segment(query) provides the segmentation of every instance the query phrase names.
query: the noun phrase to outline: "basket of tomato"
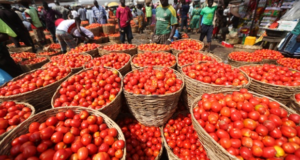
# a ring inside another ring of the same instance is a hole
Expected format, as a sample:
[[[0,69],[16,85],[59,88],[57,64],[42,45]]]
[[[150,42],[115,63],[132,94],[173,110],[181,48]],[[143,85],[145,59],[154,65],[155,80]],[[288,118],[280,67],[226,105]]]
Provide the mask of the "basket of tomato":
[[[28,52],[32,51],[32,47],[19,47],[15,48],[17,47],[11,47],[13,48],[8,48],[9,53],[17,53],[24,52]]]
[[[162,44],[158,44],[152,43],[150,44],[140,44],[138,47],[138,53],[149,52],[170,52],[171,54],[171,50],[169,45]]]
[[[194,39],[180,39],[182,40],[177,40],[171,43],[170,48],[171,46],[172,52],[173,54],[177,56],[178,53],[185,50],[189,49],[194,50],[203,50],[204,48],[204,43],[198,40]]]
[[[127,104],[129,109],[135,118],[142,124],[148,126],[161,126],[172,116],[176,109],[182,90],[184,86],[184,81],[180,73],[175,70],[170,68],[156,67],[146,67],[127,73],[124,78],[124,93]]]
[[[119,119],[119,120],[117,124],[119,125],[123,132],[126,138],[126,152],[127,150],[126,157],[128,159],[134,159],[139,160],[143,159],[156,160],[160,160],[163,152],[163,141],[162,136],[160,132],[159,127],[150,126],[146,126],[138,122],[137,120],[130,116],[122,114],[124,116]]]
[[[235,52],[231,52],[228,56],[228,64],[229,64],[235,67],[239,67],[244,65],[255,64],[261,64],[263,61],[263,56],[258,54],[251,53],[242,51],[237,51]]]
[[[300,92],[296,93],[291,96],[291,100],[288,104],[288,106],[294,110],[299,114],[300,114],[300,94],[299,93]]]
[[[79,46],[73,49],[72,49],[68,52],[65,54],[80,54],[84,53],[88,54],[93,57],[97,57],[99,56],[98,51],[98,47],[99,49],[100,45],[95,43],[90,43],[86,44],[82,44]]]
[[[61,84],[57,89],[52,98],[51,102],[52,108],[64,106],[78,106],[78,105],[95,109],[103,113],[114,120],[118,115],[120,111],[121,106],[121,102],[122,86],[123,86],[122,79],[122,75],[115,69],[110,68],[106,67],[94,67],[92,68],[85,69],[73,75]]]
[[[30,59],[24,61],[19,63],[20,66],[23,71],[26,72],[36,69],[40,68],[49,61],[47,57],[39,56],[41,57],[38,57]]]
[[[260,49],[262,50],[257,50],[254,52],[252,53],[259,56],[262,56],[263,58],[263,59],[262,63],[265,64],[277,64],[276,61],[281,58],[284,58],[284,56],[278,51],[266,49]]]
[[[206,152],[199,139],[197,133],[194,129],[193,124],[192,126],[191,114],[186,111],[181,111],[174,114],[163,127],[160,127],[161,134],[163,138],[164,144],[165,149],[166,147],[167,154],[169,159],[175,160],[190,159],[193,157],[199,157],[204,160],[208,160],[208,158],[206,154]],[[187,152],[183,152],[180,150],[190,150],[194,152],[188,152],[191,154],[187,154]],[[177,126],[179,125],[180,127]],[[175,134],[178,133],[180,134]]]
[[[110,42],[115,42],[119,44],[120,42],[120,33],[117,33],[113,34],[109,34],[108,37]]]
[[[98,23],[94,23],[90,24],[87,26],[85,28],[92,32],[94,36],[99,36],[100,34],[101,29],[102,31],[102,25]]]
[[[116,69],[123,75],[124,75],[129,72],[130,72],[131,69],[130,65],[130,61],[131,57],[129,54],[123,53],[109,53],[111,54],[104,55],[100,57],[95,58],[89,62],[85,65],[85,68],[91,68],[96,66],[100,66],[109,67]]]
[[[61,51],[61,47],[59,43],[53,43],[49,45],[48,45],[43,48],[43,51],[48,52],[60,52]]]
[[[81,24],[79,24],[83,27],[85,27],[89,25],[89,21],[81,21]]]
[[[143,52],[145,53],[140,53],[133,56],[130,64],[133,71],[134,70],[140,69],[144,67],[155,66],[165,67],[169,67],[173,69],[175,69],[176,65],[176,58],[173,54],[166,52]]]
[[[283,66],[293,69],[300,71],[300,59],[294,58],[281,58],[275,62],[278,63],[276,64]]]
[[[131,55],[132,56],[136,54],[137,54],[137,45],[131,44],[108,44],[110,45],[105,45],[98,48],[99,54],[100,56],[108,54],[112,52],[117,53],[126,53]]]
[[[18,53],[12,53],[9,55],[13,58],[20,58],[23,60],[21,61],[32,59],[37,57],[37,54],[29,52],[20,52]]]
[[[242,70],[252,79],[252,81],[249,87],[249,90],[261,94],[271,97],[284,104],[286,104],[290,101],[291,95],[292,97],[294,93],[300,92],[300,72],[284,67],[280,66],[265,64],[261,65],[249,65],[238,67]]]
[[[64,68],[53,67],[51,68],[47,68],[37,69],[23,74],[2,85],[0,88],[0,101],[13,101],[26,102],[34,106],[37,113],[51,107],[50,102],[51,104],[51,98],[53,94],[57,88],[67,77],[71,75],[71,69],[66,67]]]
[[[0,114],[1,112],[0,119],[0,140],[4,139],[4,137],[20,124],[25,123],[27,119],[35,114],[35,110],[33,106],[27,103],[22,102],[10,101],[5,101],[0,104]]]
[[[116,30],[116,25],[114,24],[103,24],[102,28],[103,26],[103,33],[107,35],[112,34],[114,34]]]
[[[300,116],[294,111],[290,109],[281,103],[273,99],[257,93],[248,91],[247,89],[243,89],[239,90],[231,90],[219,92],[206,93],[196,98],[190,110],[192,117],[192,122],[194,127],[197,132],[199,139],[206,149],[208,157],[211,159],[234,160],[258,158],[259,159],[299,159],[299,147],[300,143],[298,140],[300,135],[298,131],[299,129]]]
[[[82,107],[77,107],[63,107],[55,109],[50,109],[35,115],[27,120],[27,122],[22,124],[14,130],[2,141],[0,155],[6,159],[38,159],[42,160],[55,159],[113,159],[126,160],[126,153],[125,138],[119,126],[112,120],[104,114],[94,110]]]

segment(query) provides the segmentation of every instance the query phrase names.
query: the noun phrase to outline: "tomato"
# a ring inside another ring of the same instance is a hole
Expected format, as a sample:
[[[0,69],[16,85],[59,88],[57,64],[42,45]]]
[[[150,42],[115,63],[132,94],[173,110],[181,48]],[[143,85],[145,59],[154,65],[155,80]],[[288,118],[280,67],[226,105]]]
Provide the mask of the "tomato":
[[[71,156],[66,149],[61,149],[57,151],[56,151],[53,157],[53,160],[65,160],[69,158]]]
[[[43,152],[42,153],[39,157],[39,159],[44,160],[52,160],[54,156],[55,152],[53,149],[49,149]]]
[[[81,147],[83,148],[78,149],[77,154],[79,159],[84,159],[88,158],[88,149],[85,147]]]
[[[92,139],[92,136],[88,134],[84,134],[81,138],[81,143],[86,146],[91,143]]]
[[[28,158],[34,156],[36,154],[36,150],[37,151],[35,146],[31,145],[27,146],[26,146],[23,151],[22,153],[24,158]]]

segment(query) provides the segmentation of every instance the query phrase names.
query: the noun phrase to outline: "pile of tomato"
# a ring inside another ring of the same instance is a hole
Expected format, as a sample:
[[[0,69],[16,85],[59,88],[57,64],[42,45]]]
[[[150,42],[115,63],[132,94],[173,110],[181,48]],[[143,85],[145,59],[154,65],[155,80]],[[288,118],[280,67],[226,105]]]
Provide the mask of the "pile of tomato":
[[[150,44],[142,44],[138,46],[138,49],[144,51],[166,51],[170,50],[170,46],[169,45],[161,44],[152,43]]]
[[[110,34],[107,36],[112,37],[120,37],[120,33],[116,33],[114,34]]]
[[[215,61],[215,59],[214,59],[209,56],[203,54],[198,51],[188,49],[178,54],[178,65],[181,66],[192,63],[197,63],[203,61]]]
[[[279,51],[272,50],[266,49],[262,49],[260,50],[256,50],[253,54],[260,56],[264,57],[262,58],[264,59],[277,60],[284,57]]]
[[[11,58],[13,59],[15,63],[19,63],[22,62],[22,58],[14,57]]]
[[[162,140],[160,131],[158,127],[152,127],[144,126],[134,119],[130,118],[125,118],[118,123],[125,137],[126,141],[126,160],[144,160],[142,159],[154,160],[159,154],[162,149]]]
[[[103,67],[95,67],[90,70],[85,71],[71,77],[61,84],[59,91],[60,96],[54,100],[54,107],[67,106],[78,106],[89,107],[95,109],[100,109],[108,104],[116,98],[121,89],[121,79],[118,74],[118,70],[111,71]]]
[[[263,56],[261,55],[256,54],[242,51],[235,51],[237,52],[233,52],[229,54],[229,58],[231,58],[231,59],[236,61],[251,62],[259,62],[263,60]]]
[[[111,45],[103,46],[102,49],[110,51],[116,51],[116,50],[118,51],[127,50],[135,48],[135,45],[129,44],[115,44]]]
[[[58,43],[53,43],[48,46],[50,49],[60,50],[61,48],[60,44]]]
[[[15,128],[19,124],[21,123],[31,116],[32,111],[29,107],[22,104],[15,103],[14,101],[6,101],[0,104],[0,135]]]
[[[184,50],[188,49],[195,50],[200,50],[204,47],[203,44],[195,40],[186,39],[182,39],[184,40],[176,41],[172,42],[170,46],[171,46],[171,48],[178,50]]]
[[[29,59],[20,63],[22,65],[30,65],[39,63],[44,61],[48,59],[45,57],[37,57],[35,58]]]
[[[31,123],[28,129],[28,133],[15,138],[11,143],[12,148],[11,148],[9,156],[2,155],[1,157],[5,159],[25,159],[56,160],[79,159],[81,160],[86,159],[100,160],[101,159],[105,160],[110,159],[120,159],[124,156],[125,141],[117,139],[118,134],[119,134],[116,128],[108,128],[102,117],[89,114],[85,109],[78,114],[71,110],[67,110],[66,112],[60,112],[55,115],[50,117],[43,123],[35,122]]]
[[[19,53],[13,53],[9,55],[13,58],[17,58],[28,59],[36,58],[36,54],[35,53],[27,52],[23,52]]]
[[[205,83],[221,85],[230,85],[237,86],[244,85],[248,83],[248,81],[246,77],[240,70],[236,68],[232,68],[230,65],[222,63],[212,62],[206,62],[208,63],[195,64],[189,65],[182,68],[183,73],[191,78]]]
[[[278,60],[277,59],[277,63],[283,66],[294,69],[300,71],[300,59],[292,58],[282,58]]]
[[[99,47],[100,47],[100,45],[95,43],[90,43],[82,45],[70,50],[70,51],[65,54],[78,54],[88,51],[96,49]]]
[[[90,29],[98,27],[101,27],[102,25],[98,23],[93,23],[89,25],[84,28],[89,29]]]
[[[154,52],[156,53],[149,52],[145,52],[141,54],[137,54],[132,60],[132,62],[135,66],[142,67],[151,66],[155,66],[170,67],[175,65],[176,63],[176,57],[170,53],[162,52]]]
[[[300,123],[300,116],[297,114],[289,114],[285,109],[280,108],[280,104],[265,97],[256,97],[245,89],[241,89],[240,91],[236,91],[231,94],[204,94],[198,104],[193,110],[193,115],[197,121],[211,137],[230,153],[240,159],[262,158],[263,159],[276,159],[295,160],[300,158],[300,126],[296,126]]]
[[[190,38],[189,37],[187,33],[183,33],[182,36],[183,40],[184,39]]]
[[[44,51],[46,52],[42,52],[38,53],[38,55],[45,56],[51,56],[59,52],[55,51],[51,51],[51,52]]]
[[[81,25],[85,25],[90,23],[87,21],[81,21]]]
[[[183,160],[186,160],[199,158],[203,160],[208,160],[208,157],[206,156],[206,152],[200,142],[197,134],[192,124],[191,115],[189,114],[185,116],[181,114],[180,114],[175,118],[171,118],[166,124],[163,130],[164,134],[163,136],[164,136],[168,145],[172,150],[173,153],[178,157]]]
[[[23,42],[19,42],[20,46],[25,46],[25,43]],[[10,46],[15,46],[15,44],[13,43],[11,43],[6,46],[12,47]]]
[[[300,94],[298,92],[296,95],[295,93],[295,98],[298,103],[300,103]]]
[[[100,36],[94,36],[94,40],[97,40],[101,38]]]
[[[27,92],[32,91],[39,88],[44,87],[57,81],[65,77],[71,72],[71,68],[62,68],[52,67],[54,68],[39,69],[33,72],[29,73],[22,78],[18,79],[19,80],[10,81],[4,86],[0,88],[0,96],[7,96],[14,95]]]
[[[129,55],[125,53],[111,53],[107,55],[103,55],[102,57],[95,58],[85,65],[86,68],[90,68],[96,66],[100,66],[111,67],[117,69],[121,69],[124,65],[128,63],[130,59],[130,55]]]
[[[85,63],[90,61],[91,60],[92,60],[91,56],[87,55],[77,54],[70,54],[68,55],[60,55],[51,57],[51,62],[50,62],[43,66],[46,67],[51,67],[56,66],[67,67],[74,68],[83,67]]]
[[[176,75],[172,69],[168,68],[164,68],[160,70],[154,69],[152,67],[148,67],[143,69],[143,71],[136,70],[127,74],[126,75],[123,82],[124,82],[124,87],[127,92],[130,92],[135,94],[152,95],[162,95],[176,92],[181,89],[181,88],[183,84],[182,80],[178,79]]]
[[[263,64],[265,65],[249,66],[244,66],[239,68],[244,71],[247,75],[254,79],[262,82],[276,85],[293,86],[299,86],[300,84],[300,72],[298,72],[290,71],[287,67],[275,66],[277,65]]]

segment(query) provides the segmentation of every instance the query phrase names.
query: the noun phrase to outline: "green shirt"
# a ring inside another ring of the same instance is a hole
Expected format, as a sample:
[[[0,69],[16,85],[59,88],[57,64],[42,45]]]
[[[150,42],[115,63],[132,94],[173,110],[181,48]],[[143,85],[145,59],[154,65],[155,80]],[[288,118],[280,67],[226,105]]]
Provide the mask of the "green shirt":
[[[146,17],[152,17],[152,7],[150,5],[149,7],[147,6],[145,7],[146,11]]]
[[[42,25],[41,21],[40,21],[36,10],[34,9],[36,8],[29,8],[31,9],[26,9],[25,12],[26,13],[31,17],[27,17],[27,19],[31,19],[33,24],[36,28],[38,28],[42,27]]]
[[[0,21],[0,33],[2,33],[6,34],[11,37],[16,37],[17,36],[15,32],[3,21],[2,20],[1,18]]]
[[[299,35],[300,33],[300,20],[295,27],[291,32],[292,34]]]
[[[218,6],[214,6],[210,7],[206,7],[202,9],[200,15],[204,16],[203,17],[202,24],[208,25],[212,25],[214,17],[214,14]]]
[[[178,24],[177,20],[176,13],[175,9],[170,5],[166,7],[161,6],[161,5],[156,8],[156,21],[157,19],[156,26],[156,35],[160,35],[169,34],[171,31],[171,25],[175,25]]]

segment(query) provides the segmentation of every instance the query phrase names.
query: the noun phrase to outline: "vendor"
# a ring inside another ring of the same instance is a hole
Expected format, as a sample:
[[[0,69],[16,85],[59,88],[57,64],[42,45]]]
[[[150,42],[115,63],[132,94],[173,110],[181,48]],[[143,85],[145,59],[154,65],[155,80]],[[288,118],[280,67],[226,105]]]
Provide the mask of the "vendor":
[[[73,37],[76,39],[77,43],[78,44],[82,42],[85,43],[89,42],[89,41],[94,39],[94,34],[89,30],[83,27],[80,27],[81,31],[86,35],[84,36],[82,36],[77,28],[73,33]]]
[[[284,40],[281,44],[278,49],[282,54],[286,56],[291,57],[299,58],[300,56],[300,21],[299,21],[293,30],[286,36]]]
[[[224,41],[225,41],[226,35],[227,34],[231,33],[230,32],[230,31],[235,32],[237,32],[238,26],[240,23],[240,19],[239,15],[234,15],[232,12],[232,17],[231,15],[228,22],[228,26],[226,26],[220,29],[221,31],[221,39],[219,40]]]

